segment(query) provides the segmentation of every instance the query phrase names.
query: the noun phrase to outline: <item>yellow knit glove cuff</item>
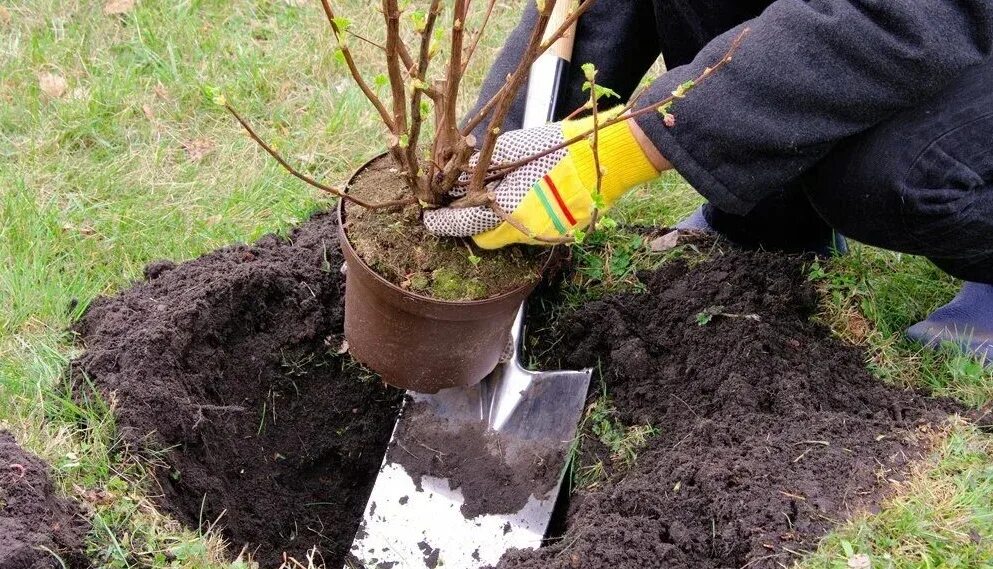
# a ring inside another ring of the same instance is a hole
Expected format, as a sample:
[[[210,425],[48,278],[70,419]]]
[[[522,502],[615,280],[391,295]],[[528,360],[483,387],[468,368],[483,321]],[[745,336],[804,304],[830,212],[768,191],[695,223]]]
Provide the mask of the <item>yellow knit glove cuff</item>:
[[[525,181],[531,187],[511,213],[518,225],[528,230],[527,235],[506,221],[492,229],[475,235],[474,240],[481,248],[492,249],[515,243],[542,243],[535,236],[550,238],[562,237],[577,229],[586,228],[590,223],[596,203],[593,196],[597,186],[597,176],[591,134],[566,147],[561,159],[546,172],[527,171],[526,166],[514,174],[522,179],[506,179],[503,184],[520,184]],[[628,120],[598,129],[597,138],[598,158],[603,175],[600,188],[603,208],[608,208],[627,190],[638,184],[658,176],[658,172],[650,162],[628,126]],[[592,117],[579,120],[562,122],[560,136],[566,141],[585,135],[593,129]],[[620,107],[598,114],[598,124],[618,115]]]
[[[659,174],[634,136],[627,121],[623,121],[600,129],[597,134],[598,155],[603,178],[601,184],[601,192],[605,205],[609,207],[626,191],[639,184],[656,178]],[[568,151],[581,182],[591,193],[596,189],[596,170],[591,135],[584,140],[569,146]],[[579,120],[562,122],[563,139],[568,140],[594,129],[592,116]],[[621,106],[598,114],[598,122],[603,123],[616,116],[620,112]]]

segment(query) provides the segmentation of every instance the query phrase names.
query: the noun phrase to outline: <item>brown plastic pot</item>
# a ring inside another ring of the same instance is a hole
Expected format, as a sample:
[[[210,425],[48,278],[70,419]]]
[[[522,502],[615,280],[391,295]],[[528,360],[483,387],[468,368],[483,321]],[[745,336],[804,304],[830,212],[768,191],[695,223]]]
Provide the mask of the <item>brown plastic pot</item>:
[[[474,385],[486,377],[496,366],[509,338],[509,333],[518,309],[540,280],[537,273],[533,282],[493,298],[476,301],[456,302],[433,299],[400,288],[380,276],[361,260],[350,244],[345,229],[344,200],[338,204],[338,234],[346,265],[345,319],[344,330],[351,356],[380,375],[385,382],[396,387],[432,394],[444,388]],[[354,173],[349,183],[367,166],[368,162]]]

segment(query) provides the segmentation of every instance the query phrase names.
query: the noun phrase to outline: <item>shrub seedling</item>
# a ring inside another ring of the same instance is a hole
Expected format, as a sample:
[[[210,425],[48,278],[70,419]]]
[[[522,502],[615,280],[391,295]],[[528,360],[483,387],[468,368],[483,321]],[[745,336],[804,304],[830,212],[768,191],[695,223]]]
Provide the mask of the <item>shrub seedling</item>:
[[[618,114],[600,117],[600,99],[618,98],[618,93],[596,82],[597,69],[588,63],[582,66],[585,79],[582,89],[590,94],[587,101],[569,116],[592,113],[593,125],[589,131],[516,161],[497,163],[493,157],[502,126],[535,60],[566,34],[596,0],[589,0],[570,7],[564,20],[556,29],[548,29],[555,2],[536,0],[537,18],[517,67],[508,74],[503,84],[475,115],[459,124],[457,114],[461,91],[461,81],[489,22],[496,0],[487,0],[478,30],[469,30],[470,0],[454,0],[448,22],[440,25],[443,11],[442,0],[431,0],[426,9],[396,0],[381,0],[380,8],[386,38],[380,42],[355,32],[351,20],[337,13],[329,0],[320,1],[337,46],[335,54],[374,109],[385,129],[388,152],[410,195],[389,203],[368,203],[322,183],[294,168],[270,145],[265,143],[220,93],[209,93],[218,104],[227,108],[260,146],[294,176],[315,187],[368,209],[383,210],[417,204],[423,209],[441,207],[488,207],[499,217],[535,240],[548,243],[581,242],[595,226],[604,201],[599,191],[604,173],[599,165],[598,132],[602,128],[649,113],[659,113],[667,125],[675,125],[674,103],[731,61],[748,31],[741,32],[721,59],[659,101],[639,105],[644,89],[635,94]],[[584,140],[591,142],[597,174],[596,188],[592,193],[593,207],[591,227],[589,231],[575,231],[563,237],[547,237],[534,234],[498,204],[489,186],[514,170],[551,153]],[[371,84],[359,69],[349,46],[354,41],[366,42],[383,53],[387,73],[375,77]],[[442,72],[432,74],[432,62],[443,60]],[[374,87],[387,89],[390,97],[383,99]],[[472,134],[485,123],[481,141]],[[434,123],[432,136],[424,136],[428,123]]]

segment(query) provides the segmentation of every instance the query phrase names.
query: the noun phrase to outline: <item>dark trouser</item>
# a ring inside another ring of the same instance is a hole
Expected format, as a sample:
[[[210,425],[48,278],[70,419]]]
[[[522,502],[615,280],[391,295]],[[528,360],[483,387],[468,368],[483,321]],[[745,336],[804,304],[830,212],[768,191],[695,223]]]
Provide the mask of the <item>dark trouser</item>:
[[[934,99],[917,103],[913,109],[898,114],[834,147],[822,162],[742,216],[728,214],[708,205],[703,213],[714,227],[740,244],[787,250],[829,240],[834,230],[867,244],[926,257],[951,275],[967,280],[993,284],[993,60],[967,72]],[[714,36],[747,19],[768,2],[655,0],[661,49],[670,67],[685,63]]]

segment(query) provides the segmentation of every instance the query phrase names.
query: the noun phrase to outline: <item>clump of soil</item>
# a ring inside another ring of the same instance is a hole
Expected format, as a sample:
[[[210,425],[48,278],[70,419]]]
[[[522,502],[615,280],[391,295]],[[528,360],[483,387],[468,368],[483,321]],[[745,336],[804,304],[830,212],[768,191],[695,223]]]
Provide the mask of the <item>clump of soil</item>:
[[[414,480],[418,491],[422,491],[421,482],[424,475],[447,479],[451,489],[461,489],[464,501],[460,512],[469,519],[485,514],[494,515],[516,513],[525,506],[530,496],[543,500],[556,487],[564,459],[561,441],[550,440],[521,440],[488,429],[484,422],[460,422],[441,417],[425,409],[421,404],[413,403],[404,410],[405,417],[387,456],[387,461],[401,465]]]
[[[930,424],[940,422],[953,404],[884,386],[866,371],[862,351],[840,344],[825,327],[811,321],[818,297],[805,275],[803,258],[739,250],[692,267],[678,261],[640,277],[646,286],[645,294],[620,294],[587,304],[560,321],[557,357],[564,367],[598,366],[624,425],[650,424],[658,430],[628,471],[617,470],[609,480],[575,494],[567,518],[565,535],[545,549],[508,553],[498,566],[504,569],[545,568],[769,568],[789,566],[797,552],[809,551],[830,528],[855,510],[873,507],[886,491],[888,478],[898,478],[904,466],[924,449]]]
[[[419,207],[413,204],[398,211],[370,211],[351,203],[346,203],[346,230],[350,242],[361,259],[387,280],[407,290],[441,300],[476,300],[494,297],[537,281],[548,254],[547,248],[512,246],[493,251],[479,249],[468,239],[439,238],[427,232],[421,220]],[[349,188],[349,193],[370,203],[385,203],[411,195],[396,174],[391,158],[381,157],[360,172]]]
[[[186,263],[155,262],[146,269],[147,280],[114,297],[96,300],[77,327],[87,350],[72,366],[77,392],[83,393],[87,377],[103,396],[114,401],[118,428],[127,445],[156,450],[166,466],[155,473],[162,492],[157,502],[192,528],[218,523],[236,555],[245,544],[264,568],[278,565],[284,552],[301,560],[310,548],[316,547],[329,567],[342,566],[388,443],[402,395],[342,355],[343,291],[342,265],[332,215],[319,215],[293,231],[288,240],[268,235],[253,245],[227,247]]]
[[[63,566],[59,559],[72,569],[81,569],[90,566],[84,552],[84,539],[90,528],[80,507],[71,501],[57,496],[44,461],[22,449],[8,431],[0,431],[0,568],[17,569],[54,569]]]

